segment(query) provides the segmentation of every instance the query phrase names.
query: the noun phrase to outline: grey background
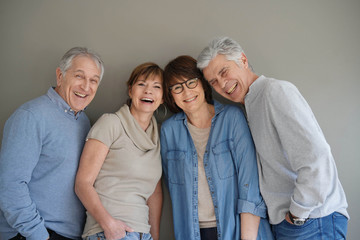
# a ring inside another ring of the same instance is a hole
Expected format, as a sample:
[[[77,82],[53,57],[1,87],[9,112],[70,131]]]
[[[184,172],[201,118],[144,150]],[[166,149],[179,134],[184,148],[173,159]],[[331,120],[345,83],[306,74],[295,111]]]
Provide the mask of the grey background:
[[[358,239],[360,233],[359,178],[360,160],[359,154],[360,116],[359,104],[360,76],[360,1],[312,0],[235,1],[195,0],[170,1],[109,0],[105,1],[89,0],[70,1],[66,0],[0,0],[0,132],[1,136],[5,120],[23,103],[45,93],[50,86],[55,86],[55,70],[62,55],[72,46],[87,46],[97,51],[102,57],[105,63],[105,75],[96,97],[87,110],[88,115],[93,123],[103,112],[114,112],[125,102],[127,93],[125,83],[134,67],[145,61],[153,61],[164,67],[168,61],[179,55],[186,54],[196,57],[212,37],[228,35],[241,43],[256,73],[289,81],[297,86],[312,108],[332,149],[338,169],[340,179],[347,195],[351,219],[349,223],[348,239]],[[161,239],[173,239],[173,231],[169,198],[166,192],[161,229]],[[161,113],[157,117],[162,120]]]

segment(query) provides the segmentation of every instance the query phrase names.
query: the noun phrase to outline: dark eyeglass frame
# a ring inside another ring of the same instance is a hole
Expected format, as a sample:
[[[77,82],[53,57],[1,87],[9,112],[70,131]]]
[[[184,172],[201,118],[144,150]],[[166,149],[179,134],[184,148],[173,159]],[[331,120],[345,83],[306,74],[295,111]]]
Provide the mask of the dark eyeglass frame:
[[[169,87],[169,89],[172,93],[176,94],[180,94],[184,89],[184,85],[183,87],[184,83],[188,89],[193,89],[197,87],[199,80],[199,78],[193,78],[189,79],[181,83],[177,83]],[[196,84],[193,86],[189,86],[189,83],[191,83],[191,81],[194,81],[194,79]],[[181,88],[181,90],[179,91],[175,91],[176,87],[177,87],[180,86]]]

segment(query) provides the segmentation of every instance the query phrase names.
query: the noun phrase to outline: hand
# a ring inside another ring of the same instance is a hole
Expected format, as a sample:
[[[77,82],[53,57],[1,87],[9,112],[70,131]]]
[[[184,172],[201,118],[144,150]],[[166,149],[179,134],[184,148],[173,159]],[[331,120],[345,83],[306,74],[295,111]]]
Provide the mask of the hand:
[[[126,234],[126,232],[133,232],[134,230],[128,226],[123,222],[120,220],[115,219],[113,218],[107,226],[106,230],[104,227],[104,233],[107,240],[115,240],[124,238]]]
[[[289,216],[289,212],[287,212],[285,216],[285,220],[289,223],[293,225],[293,223],[291,221]]]

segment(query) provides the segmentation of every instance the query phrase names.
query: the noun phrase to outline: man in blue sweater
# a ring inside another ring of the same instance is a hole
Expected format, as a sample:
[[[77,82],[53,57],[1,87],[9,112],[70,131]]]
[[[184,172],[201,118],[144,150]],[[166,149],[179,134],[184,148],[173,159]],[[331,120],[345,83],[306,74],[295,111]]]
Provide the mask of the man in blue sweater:
[[[292,83],[257,75],[253,72],[241,47],[237,42],[227,37],[215,39],[203,50],[198,58],[198,66],[203,72],[205,77],[217,92],[224,97],[232,101],[241,103],[245,105],[248,122],[256,147],[259,164],[259,182],[261,193],[268,208],[269,219],[276,239],[302,239],[345,239],[347,228],[348,214],[346,197],[338,177],[336,166],[329,146],[309,106],[296,87]]]
[[[5,124],[0,157],[0,240],[15,239],[41,240],[52,239],[79,239],[82,233],[85,217],[85,210],[74,192],[74,182],[79,160],[87,134],[90,128],[90,122],[83,110],[93,100],[104,72],[103,62],[97,54],[85,48],[76,47],[69,50],[62,58],[59,66],[56,70],[57,84],[56,88],[51,87],[45,95],[25,103],[14,112]]]

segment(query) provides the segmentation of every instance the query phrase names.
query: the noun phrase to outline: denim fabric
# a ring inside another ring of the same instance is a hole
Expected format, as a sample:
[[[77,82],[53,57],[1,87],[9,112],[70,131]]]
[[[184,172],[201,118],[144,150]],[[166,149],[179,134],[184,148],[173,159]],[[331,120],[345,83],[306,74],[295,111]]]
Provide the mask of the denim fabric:
[[[269,240],[273,239],[270,225],[266,217],[266,207],[259,190],[256,154],[250,132],[244,115],[239,107],[227,105],[223,105],[214,101],[215,115],[212,120],[211,129],[203,160],[204,167],[208,182],[209,188],[215,211],[218,239],[227,240],[240,239],[240,214],[244,212],[251,213],[261,217],[258,235],[258,239],[264,239]],[[198,165],[197,153],[187,125],[187,116],[182,112],[174,115],[163,123],[161,129],[161,152],[163,164],[164,179],[169,189],[173,208],[174,231],[176,240],[200,240],[200,232],[198,216]]]
[[[138,232],[126,232],[126,236],[118,240],[153,240],[150,233],[144,233],[142,234],[142,238],[140,238],[140,233]],[[104,233],[105,232],[101,232],[84,238],[84,240],[106,240]]]
[[[296,226],[287,222],[286,219],[279,224],[271,226],[274,234],[274,235],[277,240],[286,240],[290,239],[295,240],[337,240],[346,239],[347,228],[348,220],[345,216],[337,212],[335,212],[327,216],[321,218],[309,219],[303,226]]]

